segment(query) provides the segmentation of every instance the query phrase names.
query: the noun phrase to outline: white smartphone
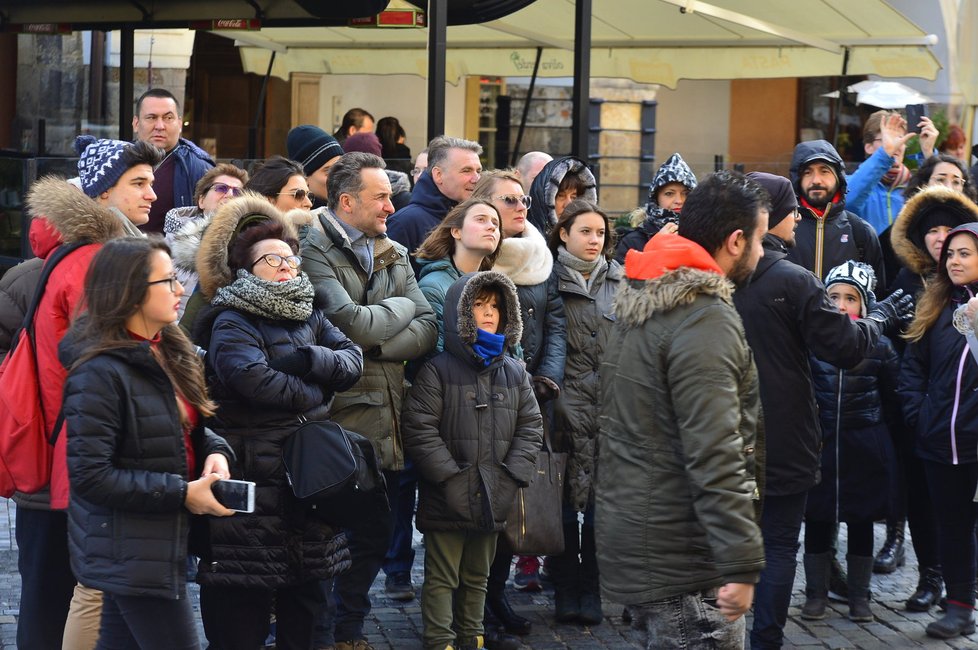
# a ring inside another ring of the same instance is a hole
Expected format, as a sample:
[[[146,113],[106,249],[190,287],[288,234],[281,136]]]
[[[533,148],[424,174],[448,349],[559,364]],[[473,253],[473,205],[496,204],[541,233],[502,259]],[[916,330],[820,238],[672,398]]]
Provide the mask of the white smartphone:
[[[212,484],[212,491],[217,501],[227,508],[239,512],[250,513],[254,512],[255,494],[255,482],[230,479],[221,479]]]

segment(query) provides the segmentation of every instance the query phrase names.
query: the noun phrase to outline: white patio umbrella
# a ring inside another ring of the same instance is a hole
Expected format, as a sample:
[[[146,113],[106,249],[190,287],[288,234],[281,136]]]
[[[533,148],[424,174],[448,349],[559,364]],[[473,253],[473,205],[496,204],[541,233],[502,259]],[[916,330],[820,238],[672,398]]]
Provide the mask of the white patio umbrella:
[[[893,109],[902,108],[909,104],[932,104],[934,100],[908,86],[895,81],[867,80],[848,86],[847,91],[857,93],[856,104],[866,104],[885,109]],[[834,98],[838,96],[838,91],[833,91],[822,96]]]

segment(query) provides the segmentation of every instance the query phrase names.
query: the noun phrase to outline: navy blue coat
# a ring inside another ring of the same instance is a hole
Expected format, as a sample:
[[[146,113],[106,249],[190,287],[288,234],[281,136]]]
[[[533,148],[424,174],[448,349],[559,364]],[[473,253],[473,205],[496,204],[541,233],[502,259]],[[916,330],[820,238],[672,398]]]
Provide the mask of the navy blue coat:
[[[198,580],[201,584],[263,588],[272,588],[332,577],[340,567],[342,550],[332,528],[309,516],[290,490],[282,461],[282,445],[299,424],[299,415],[309,420],[326,420],[333,393],[351,388],[360,377],[363,365],[362,351],[316,309],[306,322],[266,319],[231,309],[217,311],[206,346],[207,373],[212,396],[219,406],[213,427],[228,441],[238,458],[231,466],[232,478],[256,482],[255,513],[208,519],[208,546],[202,549]],[[273,369],[268,363],[302,349],[307,351],[311,362],[309,371],[302,377]]]
[[[437,226],[457,203],[442,194],[434,182],[430,172],[426,170],[419,178],[413,190],[410,203],[396,212],[389,218],[387,226],[387,236],[405,247],[416,278],[420,275],[420,268],[416,263],[413,254],[418,249],[432,229]]]

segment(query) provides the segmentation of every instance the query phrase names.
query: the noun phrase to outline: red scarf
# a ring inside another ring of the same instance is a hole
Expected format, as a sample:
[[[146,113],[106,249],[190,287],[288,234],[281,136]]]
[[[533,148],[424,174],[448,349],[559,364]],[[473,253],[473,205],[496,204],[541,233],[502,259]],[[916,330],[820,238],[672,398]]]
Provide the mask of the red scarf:
[[[821,217],[825,216],[825,213],[834,205],[838,203],[842,200],[841,192],[837,191],[830,202],[826,204],[826,206],[822,208],[817,208],[809,203],[804,196],[800,197],[800,202],[802,206],[807,208],[813,212],[816,216]]]

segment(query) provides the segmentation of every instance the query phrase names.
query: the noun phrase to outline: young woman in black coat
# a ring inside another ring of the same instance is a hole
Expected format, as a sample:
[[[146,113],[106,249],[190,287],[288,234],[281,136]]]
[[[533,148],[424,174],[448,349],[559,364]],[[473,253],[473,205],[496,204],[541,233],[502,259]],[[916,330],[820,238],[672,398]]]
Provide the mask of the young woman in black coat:
[[[88,314],[76,322],[60,346],[60,358],[69,371],[65,385],[64,410],[68,430],[67,459],[71,492],[69,511],[69,544],[73,571],[81,584],[104,592],[99,648],[131,647],[169,649],[199,649],[194,616],[186,591],[186,564],[190,514],[233,515],[215,500],[210,487],[217,480],[229,477],[228,462],[232,455],[225,441],[201,425],[204,418],[213,414],[215,405],[207,397],[202,366],[190,342],[175,324],[183,288],[176,279],[167,246],[159,239],[129,238],[108,242],[94,258],[84,285]]]

